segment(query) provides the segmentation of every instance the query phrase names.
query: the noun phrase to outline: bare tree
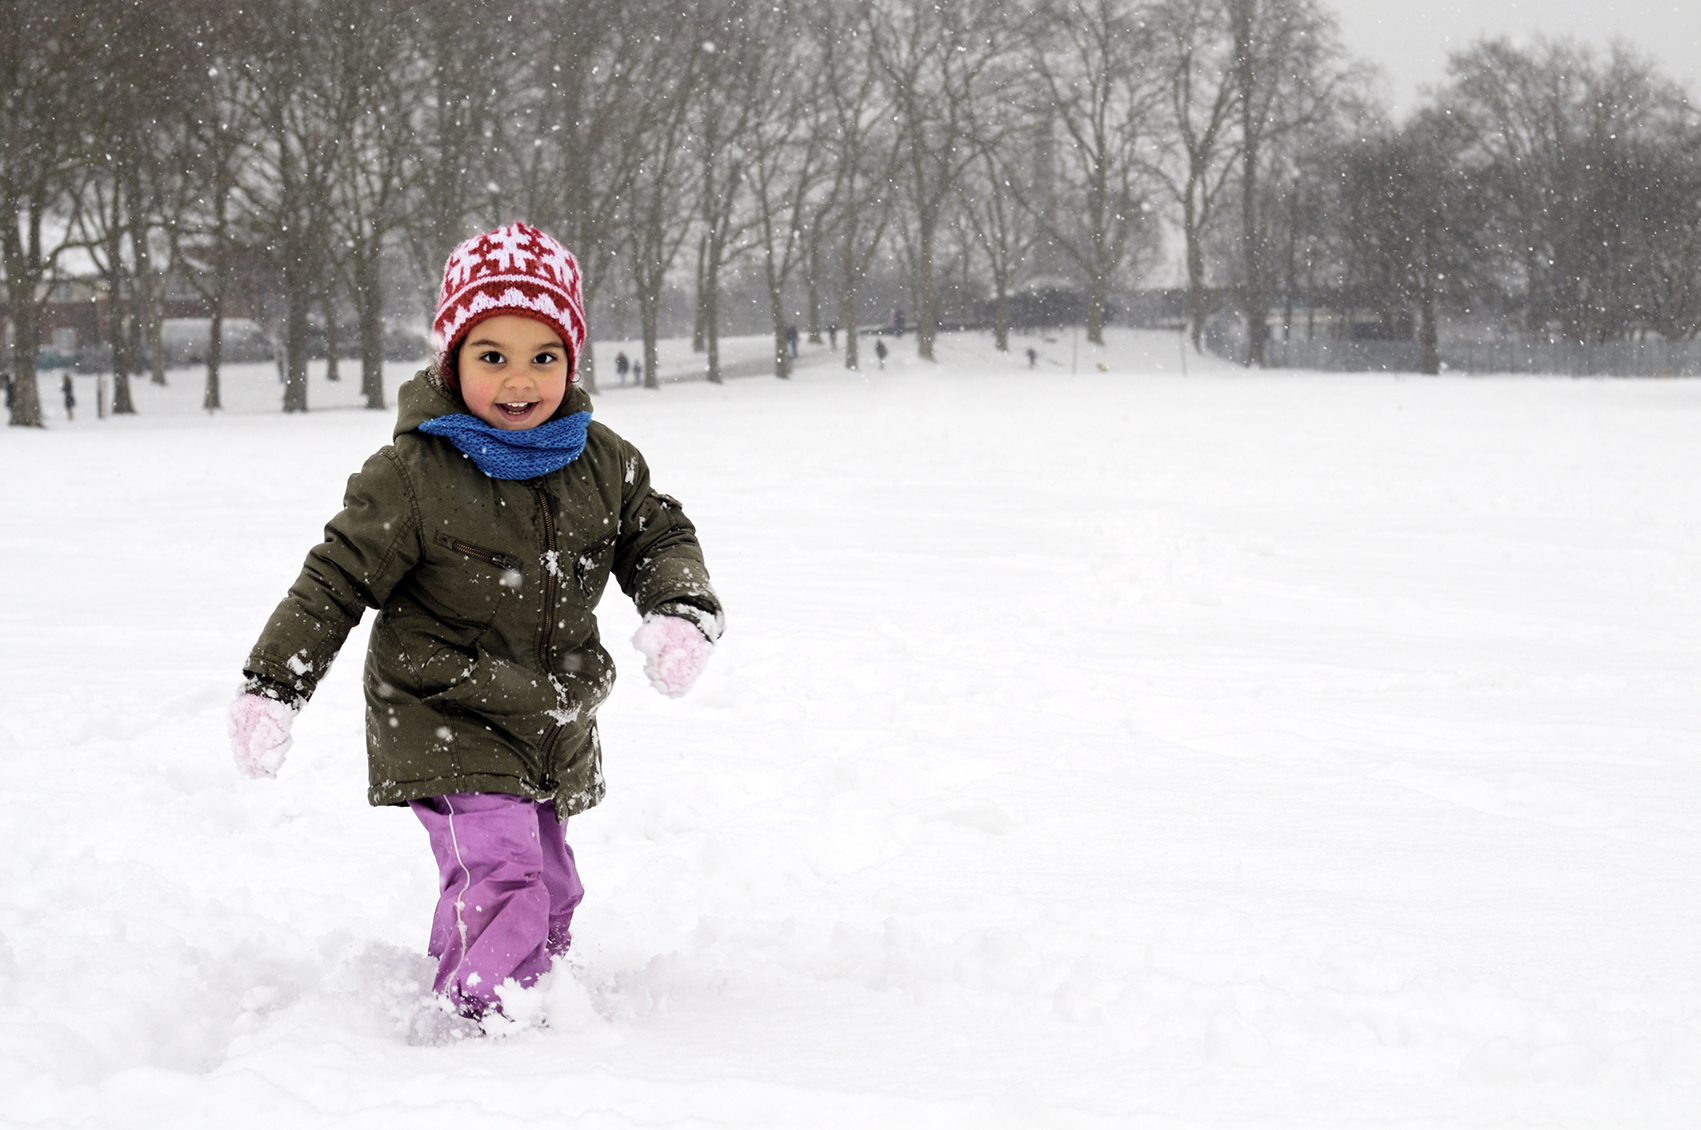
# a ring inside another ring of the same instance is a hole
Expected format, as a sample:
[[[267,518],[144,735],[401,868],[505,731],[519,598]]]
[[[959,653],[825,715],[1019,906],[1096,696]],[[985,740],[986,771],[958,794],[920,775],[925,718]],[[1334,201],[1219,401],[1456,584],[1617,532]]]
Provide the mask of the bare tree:
[[[151,357],[154,382],[165,383],[163,351],[159,344],[165,272],[155,261],[152,232],[164,223],[167,193],[164,155],[176,147],[160,117],[177,118],[165,106],[178,91],[169,80],[188,77],[174,74],[169,45],[177,29],[168,25],[177,12],[169,13],[164,24],[141,20],[120,5],[98,8],[84,17],[103,32],[90,67],[101,75],[103,95],[83,120],[91,148],[103,157],[81,169],[67,219],[82,249],[89,254],[106,286],[113,365],[113,412],[124,415],[135,411],[129,380],[132,364],[138,369]]]
[[[1351,75],[1336,66],[1341,57],[1333,19],[1310,0],[1227,0],[1238,129],[1238,143],[1241,230],[1242,302],[1247,324],[1247,366],[1264,366],[1272,291],[1267,225],[1261,211],[1261,180],[1270,148],[1283,136],[1332,111],[1336,91]]]
[[[418,98],[424,74],[408,62],[416,25],[404,0],[344,0],[342,15],[331,29],[328,46],[329,116],[335,124],[332,229],[341,279],[355,299],[359,329],[362,391],[368,409],[385,408],[382,263],[385,251],[408,217],[408,168],[416,150],[404,110]],[[333,299],[326,306],[328,374],[337,354],[337,310]],[[327,295],[334,294],[337,278],[327,271]]]
[[[941,222],[954,199],[961,176],[977,156],[972,140],[973,104],[979,99],[995,95],[1022,35],[1013,6],[1001,0],[875,0],[869,6],[869,43],[894,106],[894,116],[904,140],[902,173],[907,200],[908,237],[912,246],[918,356],[934,361],[934,341],[939,315],[935,273],[936,246]]]
[[[43,425],[35,368],[39,344],[43,295],[65,245],[55,234],[63,228],[48,220],[62,216],[73,204],[72,181],[85,159],[84,134],[75,126],[91,117],[99,99],[96,84],[86,80],[84,63],[95,48],[82,13],[47,0],[23,0],[0,5],[0,270],[4,271],[12,343],[13,393],[9,424],[20,426]]]
[[[131,229],[138,278],[145,283],[144,319],[152,381],[165,384],[164,319],[169,279],[178,263],[179,230],[198,183],[193,169],[210,120],[218,120],[225,111],[219,102],[228,89],[220,64],[232,51],[232,33],[240,18],[217,0],[182,0],[157,13],[132,7],[124,14],[128,24],[118,36],[127,44],[123,90],[118,100],[131,105],[115,117],[124,126],[116,131],[115,149],[130,148],[136,155],[131,191],[145,203],[136,218],[145,224]],[[233,144],[228,137],[214,146],[230,150]]]
[[[812,212],[804,224],[804,244],[802,260],[802,270],[806,291],[806,330],[808,343],[819,345],[822,341],[822,314],[828,282],[829,250],[833,240],[837,216],[829,188],[812,205]]]
[[[80,248],[86,252],[106,285],[109,341],[112,353],[112,410],[115,415],[134,414],[135,406],[129,381],[133,363],[140,364],[140,347],[136,312],[134,267],[125,245],[133,226],[145,227],[134,215],[142,205],[121,160],[109,173],[104,169],[95,170],[95,175],[84,175],[76,193],[77,205],[71,213]]]
[[[1231,128],[1237,93],[1227,6],[1224,0],[1163,0],[1151,12],[1158,72],[1166,87],[1168,119],[1164,131],[1165,150],[1155,169],[1179,212],[1188,290],[1189,333],[1195,352],[1202,350],[1203,325],[1211,310],[1206,273],[1205,242],[1219,214],[1219,202],[1237,167],[1238,139]]]
[[[1284,342],[1294,339],[1296,304],[1304,302],[1305,340],[1313,340],[1318,332],[1317,310],[1326,297],[1341,297],[1345,270],[1351,256],[1352,229],[1342,230],[1342,166],[1343,140],[1380,135],[1377,127],[1367,123],[1342,133],[1334,121],[1289,135],[1279,149],[1281,161],[1272,163],[1263,181],[1263,201],[1259,208],[1271,226],[1266,242],[1272,252],[1271,275],[1280,275],[1279,291],[1282,300],[1281,335]]]
[[[611,7],[597,7],[566,0],[534,0],[535,12],[527,18],[538,39],[530,52],[529,106],[511,123],[508,151],[518,183],[511,195],[523,215],[560,237],[581,262],[587,309],[593,307],[621,248],[627,244],[621,224],[629,214],[627,199],[646,154],[641,141],[671,98],[670,72],[677,63],[676,34],[662,34],[680,24],[677,10],[656,0],[634,0]],[[596,391],[594,355],[588,338],[579,373],[588,390]]]
[[[689,110],[688,139],[694,172],[694,211],[698,229],[696,334],[705,353],[705,377],[712,383],[722,383],[719,341],[721,276],[740,252],[752,219],[744,205],[749,190],[744,142],[766,96],[756,64],[766,50],[752,26],[755,5],[747,0],[722,0],[709,11],[698,68],[699,80]]]
[[[643,158],[634,170],[628,194],[627,237],[631,253],[631,272],[638,304],[646,389],[659,389],[659,316],[669,274],[692,227],[692,214],[684,204],[688,194],[685,140],[689,125],[690,95],[700,60],[704,58],[701,33],[689,21],[681,27],[677,22],[655,40],[674,66],[653,68],[642,106],[643,129],[633,139]]]
[[[177,73],[156,40],[152,48],[113,61],[103,69],[114,89],[90,124],[104,161],[90,163],[82,174],[70,223],[107,285],[109,327],[113,356],[113,412],[123,415],[134,411],[128,375],[146,366],[154,384],[166,384],[162,333],[171,230],[182,193],[183,172],[176,158],[184,143],[180,105],[192,105],[201,78]],[[119,29],[112,41],[134,42],[160,36],[162,28],[151,24],[147,30]]]
[[[828,4],[811,19],[829,118],[822,126],[830,177],[822,235],[831,239],[830,257],[837,261],[838,321],[845,333],[844,368],[859,369],[860,292],[878,254],[898,196],[896,182],[902,150],[900,132],[893,128],[894,109],[870,50],[871,30],[859,10]]]
[[[1026,123],[1019,120],[1006,129],[977,129],[975,142],[980,158],[968,171],[960,188],[959,211],[987,266],[992,281],[994,345],[999,352],[1008,352],[1011,321],[1011,296],[1018,273],[1042,232],[1032,207],[1024,207],[1024,194],[1020,186],[1025,173],[1024,158],[1032,147],[1027,143]]]
[[[1142,11],[1129,0],[1058,0],[1045,12],[1051,35],[1041,39],[1032,56],[1032,67],[1043,87],[1043,110],[1071,142],[1063,148],[1063,200],[1039,217],[1049,236],[1070,258],[1088,283],[1087,339],[1101,345],[1110,289],[1128,260],[1156,247],[1148,176],[1158,148],[1159,111],[1167,89],[1155,79],[1155,36]]]
[[[1474,212],[1474,186],[1458,174],[1456,156],[1460,132],[1446,115],[1432,111],[1421,115],[1399,133],[1358,139],[1337,151],[1341,169],[1340,218],[1352,249],[1348,286],[1371,301],[1390,324],[1416,306],[1419,312],[1420,371],[1431,375],[1440,371],[1436,309],[1445,297],[1466,295],[1485,255],[1480,243],[1481,224]]]
[[[747,153],[755,222],[755,234],[769,301],[776,377],[787,378],[792,374],[787,327],[796,332],[785,303],[785,290],[807,247],[803,229],[816,210],[811,206],[823,190],[824,131],[821,69],[807,37],[797,36],[799,12],[791,7],[775,6],[754,31],[764,50],[753,60],[761,69],[760,87],[768,93],[748,127],[743,145]]]
[[[1639,222],[1631,229],[1629,255],[1636,271],[1646,324],[1667,340],[1691,340],[1701,333],[1701,129],[1691,120],[1673,123],[1663,134],[1637,146],[1627,174],[1638,205]]]
[[[524,209],[532,203],[522,185],[503,186],[494,177],[500,161],[498,123],[504,108],[515,104],[520,69],[512,44],[516,26],[529,29],[536,19],[528,0],[436,0],[413,7],[412,56],[397,62],[418,70],[411,113],[398,114],[398,122],[412,134],[404,231],[416,274],[428,283],[428,302],[434,303],[445,262],[456,245],[471,234],[472,217],[493,198],[506,193]],[[561,61],[543,45],[527,53],[547,73],[545,58]],[[549,136],[547,123],[535,123],[534,138]]]
[[[280,0],[273,6],[257,10],[251,27],[256,45],[253,113],[258,129],[253,161],[242,184],[251,238],[269,261],[283,293],[284,412],[306,411],[312,308],[323,290],[329,248],[325,237],[331,225],[332,197],[339,172],[335,82],[328,63],[332,55],[328,25],[334,18],[330,0]]]
[[[1680,89],[1657,76],[1650,63],[1619,43],[1603,63],[1591,51],[1566,41],[1537,40],[1525,49],[1500,39],[1480,42],[1451,59],[1452,86],[1442,96],[1443,108],[1458,119],[1470,138],[1462,163],[1488,181],[1496,201],[1495,217],[1503,245],[1515,250],[1507,265],[1523,295],[1526,333],[1543,338],[1552,330],[1578,343],[1621,335],[1637,320],[1627,263],[1634,242],[1626,238],[1639,222],[1641,193],[1629,190],[1636,149],[1658,136],[1674,136],[1692,113]]]
[[[221,376],[224,340],[223,321],[231,290],[232,249],[236,237],[233,212],[239,175],[254,130],[246,112],[255,103],[251,92],[245,88],[251,77],[240,45],[238,21],[225,9],[214,4],[197,32],[206,44],[206,80],[199,97],[183,106],[178,161],[182,173],[169,227],[173,265],[208,305],[210,316],[203,408],[210,412],[222,409]]]

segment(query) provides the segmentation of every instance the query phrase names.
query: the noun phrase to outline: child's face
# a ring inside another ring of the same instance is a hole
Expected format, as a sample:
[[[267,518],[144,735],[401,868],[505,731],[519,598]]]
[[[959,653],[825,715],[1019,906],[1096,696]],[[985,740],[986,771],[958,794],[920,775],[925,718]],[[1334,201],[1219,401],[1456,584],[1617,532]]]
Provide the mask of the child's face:
[[[567,388],[568,353],[557,332],[539,321],[516,315],[497,315],[477,323],[457,352],[457,369],[462,397],[472,415],[502,430],[526,430],[548,421],[563,401]]]

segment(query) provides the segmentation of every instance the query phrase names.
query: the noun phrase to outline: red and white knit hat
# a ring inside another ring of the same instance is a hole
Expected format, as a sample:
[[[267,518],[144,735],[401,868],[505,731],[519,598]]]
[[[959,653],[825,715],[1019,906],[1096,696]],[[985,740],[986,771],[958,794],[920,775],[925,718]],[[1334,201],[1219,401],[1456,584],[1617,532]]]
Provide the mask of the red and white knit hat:
[[[559,242],[541,231],[523,223],[513,223],[470,239],[458,245],[448,258],[432,330],[442,372],[451,383],[459,383],[453,366],[454,352],[464,337],[479,321],[506,313],[533,318],[557,330],[567,348],[569,382],[575,378],[586,331],[580,269],[574,257]]]

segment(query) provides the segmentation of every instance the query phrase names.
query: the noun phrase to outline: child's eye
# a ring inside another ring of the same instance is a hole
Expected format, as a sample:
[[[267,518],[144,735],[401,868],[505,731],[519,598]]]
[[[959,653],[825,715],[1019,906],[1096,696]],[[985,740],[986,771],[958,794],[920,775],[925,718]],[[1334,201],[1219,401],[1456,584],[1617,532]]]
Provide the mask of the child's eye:
[[[478,355],[478,359],[486,364],[495,365],[501,364],[504,359],[501,353],[495,350],[485,350]]]
[[[534,364],[543,365],[551,365],[557,360],[557,354],[552,351],[546,350],[537,354],[533,360]]]

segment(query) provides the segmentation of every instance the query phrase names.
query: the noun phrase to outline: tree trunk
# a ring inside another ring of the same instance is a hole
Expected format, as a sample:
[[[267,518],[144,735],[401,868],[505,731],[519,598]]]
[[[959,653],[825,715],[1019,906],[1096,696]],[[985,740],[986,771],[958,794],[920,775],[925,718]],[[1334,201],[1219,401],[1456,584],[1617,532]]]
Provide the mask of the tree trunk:
[[[996,282],[995,307],[995,324],[994,328],[995,348],[1000,352],[1008,353],[1009,349],[1010,311],[1010,299],[1006,278],[1000,277]]]
[[[129,310],[126,325],[129,354],[132,369],[135,375],[140,376],[148,362],[146,354],[144,338],[144,301],[141,296],[141,281],[137,278],[132,278]]]
[[[714,384],[724,383],[720,365],[718,313],[718,271],[711,270],[706,275],[703,301],[706,357],[705,362],[705,374],[708,381]]]
[[[860,284],[866,278],[869,262],[868,257],[873,254],[883,222],[867,245],[867,252],[860,259],[856,248],[859,232],[853,215],[848,227],[842,234],[840,289],[840,322],[845,334],[844,368],[851,371],[860,371],[859,340],[860,308],[859,304]]]
[[[650,273],[640,268],[639,291],[638,295],[644,368],[643,387],[652,390],[659,390],[658,365],[659,310],[660,300],[659,287],[652,288],[643,276]]]
[[[1242,154],[1242,223],[1245,315],[1247,322],[1247,367],[1264,367],[1268,306],[1263,284],[1262,238],[1258,217],[1258,173],[1260,130],[1257,123],[1254,101],[1256,74],[1252,36],[1253,0],[1235,0],[1232,6],[1236,75],[1241,116]]]
[[[136,413],[131,391],[129,373],[118,371],[115,366],[113,386],[112,409],[113,415],[132,414]]]
[[[694,320],[692,346],[693,352],[700,353],[705,351],[707,346],[706,322],[707,321],[705,279],[708,237],[705,233],[699,240],[697,258]]]
[[[138,219],[132,202],[130,231],[135,268],[131,291],[132,303],[130,323],[136,346],[146,346],[135,349],[133,356],[138,364],[145,360],[149,370],[151,383],[162,386],[166,384],[163,350],[163,281],[153,269],[151,250],[148,246],[146,224]],[[139,189],[132,187],[128,195],[133,202],[139,194]]]
[[[112,411],[114,415],[135,414],[129,379],[131,366],[131,337],[128,326],[131,317],[126,296],[126,273],[123,266],[123,229],[118,211],[119,203],[115,197],[114,213],[106,241],[106,252],[108,259],[108,328],[112,353],[113,385]]]
[[[215,298],[210,320],[207,360],[207,372],[203,403],[204,411],[213,412],[222,409],[220,381],[220,372],[222,361],[222,300]]]
[[[1524,267],[1526,280],[1525,311],[1525,331],[1528,338],[1533,341],[1545,340],[1546,335],[1546,315],[1541,296],[1545,289],[1543,285],[1544,276],[1539,265],[1539,254],[1533,246],[1527,246],[1524,253]]]
[[[823,340],[820,317],[822,302],[819,274],[819,238],[810,247],[806,270],[808,321],[808,341],[812,344],[821,344]]]
[[[1188,282],[1189,337],[1196,353],[1203,354],[1202,340],[1203,324],[1209,312],[1205,281],[1205,267],[1201,227],[1189,200],[1184,219],[1185,258]]]
[[[310,332],[310,313],[311,297],[306,287],[297,282],[293,285],[286,279],[288,289],[285,331],[285,382],[283,409],[286,413],[307,411],[308,352]]]
[[[41,213],[45,206],[44,193],[38,191],[29,201],[28,244],[24,244],[19,231],[22,207],[18,197],[7,197],[4,211],[5,225],[0,232],[0,255],[5,271],[9,311],[13,327],[13,393],[9,424],[15,426],[43,427],[36,370],[36,355],[39,347],[41,310],[37,294],[37,284],[44,272],[41,260]]]
[[[114,415],[136,414],[130,386],[131,337],[128,330],[123,282],[124,278],[121,266],[115,265],[112,272],[109,300],[109,321],[113,359],[113,390],[112,411]]]
[[[844,367],[851,371],[859,371],[858,298],[860,289],[853,284],[848,286],[841,292],[840,313],[845,340]]]
[[[1433,289],[1426,277],[1421,288],[1420,303],[1420,337],[1421,349],[1420,372],[1429,375],[1438,375],[1440,371],[1437,330]]]
[[[368,409],[381,410],[385,407],[383,369],[382,310],[383,298],[379,278],[379,250],[375,245],[357,251],[355,263],[359,306],[358,311],[360,338],[362,392]]]
[[[1287,345],[1291,341],[1292,333],[1295,295],[1297,290],[1297,247],[1301,193],[1296,180],[1288,222],[1288,235],[1285,258],[1285,272],[1283,302],[1283,320],[1282,339],[1284,346],[1284,365],[1288,354]]]
[[[151,380],[153,384],[163,386],[167,384],[163,335],[165,280],[161,277],[150,277],[148,310],[147,333]]]
[[[1106,319],[1106,312],[1110,282],[1108,275],[1102,272],[1096,272],[1092,281],[1087,312],[1086,328],[1088,341],[1092,344],[1102,346],[1104,342],[1103,332]]]
[[[775,377],[788,380],[792,372],[791,360],[786,338],[787,321],[784,305],[783,280],[779,277],[770,243],[765,259],[765,278],[769,295],[774,344]]]
[[[35,363],[39,340],[39,309],[35,300],[33,280],[23,271],[14,271],[15,258],[8,253],[7,287],[13,332],[13,386],[9,424],[13,426],[44,427],[39,396]]]
[[[782,296],[774,287],[770,286],[770,301],[773,324],[775,376],[781,379],[789,379],[792,374],[792,361],[787,343],[786,320]]]
[[[920,226],[920,251],[917,275],[917,305],[916,330],[918,341],[918,358],[934,362],[934,344],[936,316],[935,306],[934,255],[934,232],[932,223],[922,222]]]
[[[209,412],[222,410],[221,372],[223,337],[222,326],[227,284],[228,201],[231,187],[226,164],[221,160],[215,183],[215,223],[213,233],[212,267],[213,271],[209,332],[206,385],[203,400],[203,409]]]
[[[703,269],[699,305],[703,322],[705,358],[705,377],[711,384],[724,384],[720,365],[718,304],[719,250],[715,237],[711,234]]]
[[[326,379],[333,382],[340,381],[339,355],[340,351],[340,334],[337,313],[330,291],[321,297],[320,306],[326,324],[325,343],[327,360],[326,371]]]
[[[223,341],[223,310],[227,287],[225,242],[226,228],[224,212],[225,196],[220,194],[213,257],[213,292],[210,298],[212,308],[209,326],[206,385],[203,400],[203,408],[209,412],[222,410],[221,374]]]

